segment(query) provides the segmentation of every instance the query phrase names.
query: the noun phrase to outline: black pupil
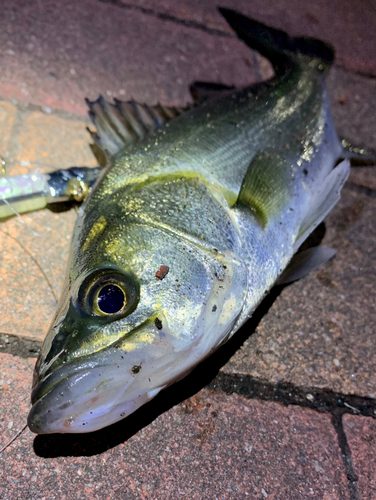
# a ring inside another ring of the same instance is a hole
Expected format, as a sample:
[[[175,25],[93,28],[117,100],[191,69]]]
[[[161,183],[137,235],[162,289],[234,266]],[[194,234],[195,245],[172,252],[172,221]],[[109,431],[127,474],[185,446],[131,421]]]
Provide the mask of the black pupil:
[[[114,314],[122,310],[125,300],[125,295],[122,289],[116,285],[111,284],[103,286],[98,295],[97,301],[99,309],[104,313],[109,314]]]

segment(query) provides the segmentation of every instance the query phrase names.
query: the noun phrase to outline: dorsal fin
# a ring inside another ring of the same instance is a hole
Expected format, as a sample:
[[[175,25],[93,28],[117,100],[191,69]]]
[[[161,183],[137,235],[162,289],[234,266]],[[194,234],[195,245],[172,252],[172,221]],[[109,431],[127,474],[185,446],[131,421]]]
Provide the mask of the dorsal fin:
[[[126,102],[114,99],[114,104],[108,103],[101,95],[97,100],[92,102],[86,99],[87,104],[89,108],[89,116],[96,129],[96,132],[89,130],[90,133],[95,142],[102,148],[108,158],[110,158],[115,155],[121,150],[135,143],[146,136],[146,134],[157,129],[173,118],[180,115],[184,110],[183,108],[169,107],[158,104],[154,106],[150,106],[132,101]]]

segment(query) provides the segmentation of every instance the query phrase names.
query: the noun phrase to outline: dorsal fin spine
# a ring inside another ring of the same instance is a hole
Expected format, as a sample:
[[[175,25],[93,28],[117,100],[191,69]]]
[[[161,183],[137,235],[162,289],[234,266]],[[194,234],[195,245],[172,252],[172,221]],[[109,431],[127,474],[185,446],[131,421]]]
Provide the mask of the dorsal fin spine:
[[[156,130],[175,117],[179,116],[183,110],[182,108],[166,107],[160,104],[153,106],[138,103],[133,100],[129,101],[121,101],[114,98],[114,104],[108,102],[100,95],[98,99],[92,102],[86,99],[87,104],[89,108],[89,117],[96,128],[97,132],[90,131],[91,135],[94,140],[102,149],[109,158],[115,156],[118,152],[144,138],[148,133]]]

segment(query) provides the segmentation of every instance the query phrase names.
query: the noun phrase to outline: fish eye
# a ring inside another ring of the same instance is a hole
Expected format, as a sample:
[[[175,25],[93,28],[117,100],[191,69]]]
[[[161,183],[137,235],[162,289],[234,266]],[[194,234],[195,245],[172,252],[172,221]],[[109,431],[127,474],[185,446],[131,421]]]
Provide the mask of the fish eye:
[[[96,304],[100,311],[105,314],[115,314],[119,313],[123,310],[126,305],[126,295],[122,288],[118,285],[114,284],[105,284],[98,292],[96,298]]]
[[[81,283],[76,294],[73,295],[73,303],[76,309],[91,316],[114,317],[123,317],[130,313],[136,308],[139,298],[139,289],[134,278],[126,273],[112,269],[106,269],[102,270],[96,270],[86,277]]]

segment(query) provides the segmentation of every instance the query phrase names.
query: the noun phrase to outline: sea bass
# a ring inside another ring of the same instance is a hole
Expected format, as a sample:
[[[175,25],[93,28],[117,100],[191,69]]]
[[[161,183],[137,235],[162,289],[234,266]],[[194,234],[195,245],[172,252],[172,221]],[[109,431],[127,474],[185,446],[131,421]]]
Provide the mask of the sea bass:
[[[343,150],[334,128],[324,77],[333,61],[333,50],[323,42],[306,38],[293,38],[227,9],[219,9],[240,38],[271,61],[276,74],[270,81],[240,90],[226,90],[187,111],[144,107],[133,103],[133,112],[119,104],[112,108],[102,101],[90,104],[100,137],[98,141],[113,158],[80,208],[74,232],[67,275],[58,307],[36,365],[28,426],[35,433],[79,433],[97,430],[122,419],[156,396],[161,390],[185,376],[238,330],[277,281],[301,244],[338,201],[340,191],[349,173],[349,161],[341,161]]]

